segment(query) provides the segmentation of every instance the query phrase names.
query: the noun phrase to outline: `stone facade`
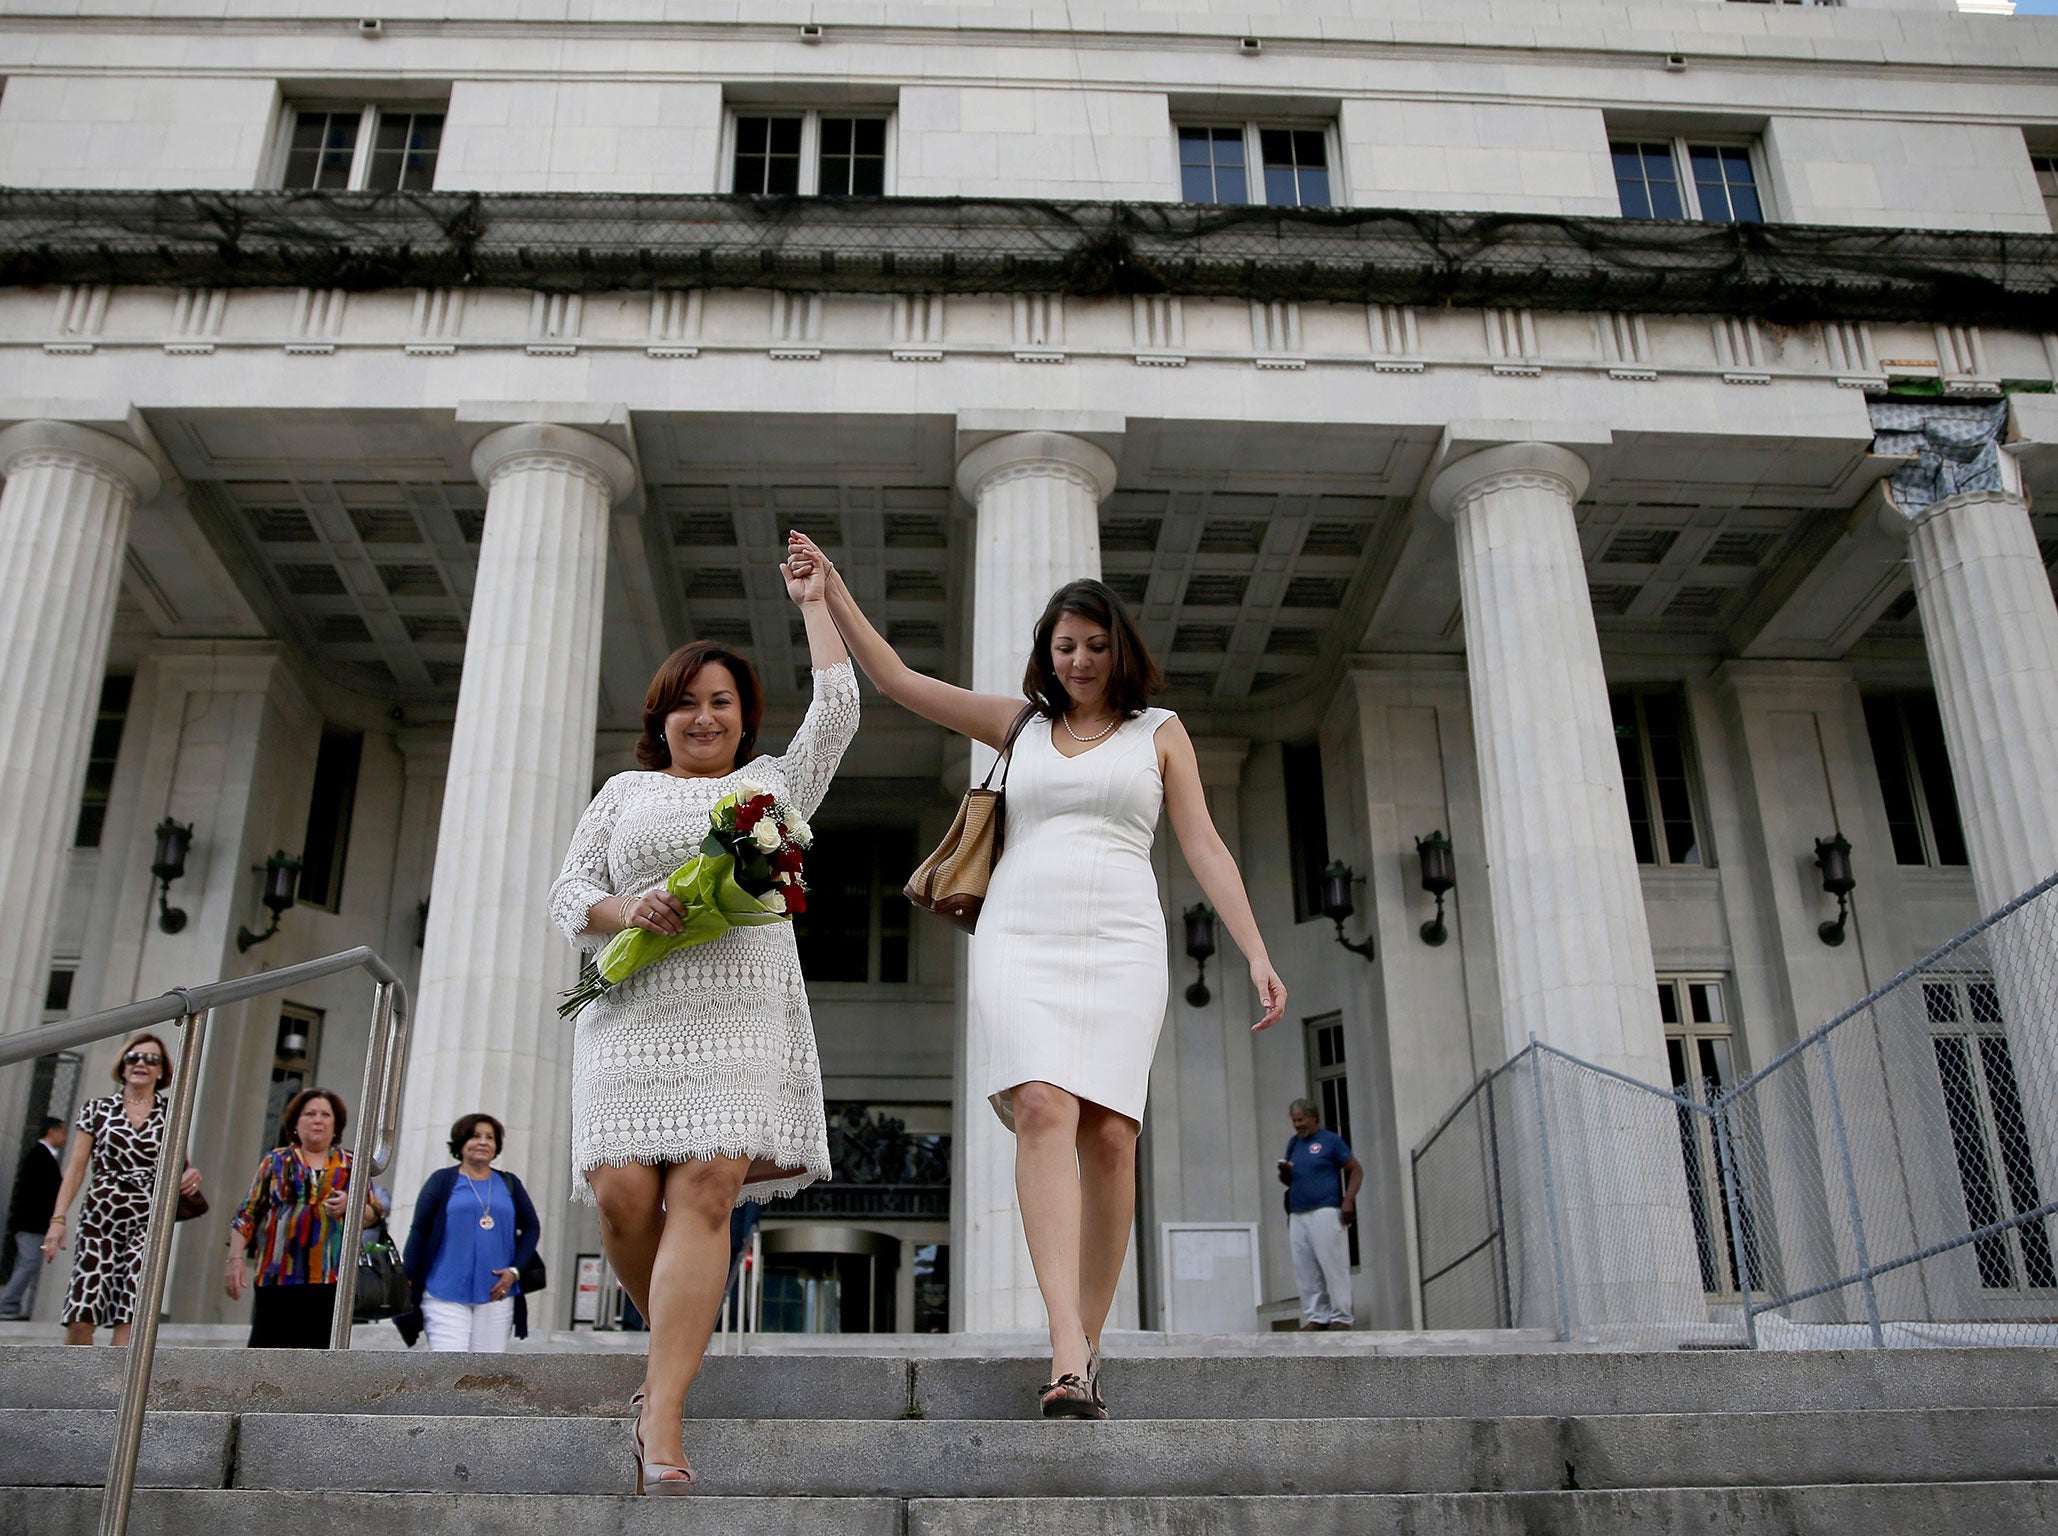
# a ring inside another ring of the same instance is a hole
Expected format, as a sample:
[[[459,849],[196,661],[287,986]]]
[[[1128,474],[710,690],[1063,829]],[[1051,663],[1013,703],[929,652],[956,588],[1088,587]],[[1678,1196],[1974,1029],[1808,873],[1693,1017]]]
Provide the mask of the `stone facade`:
[[[798,720],[804,657],[773,569],[788,525],[820,537],[915,664],[1005,692],[1046,594],[1093,573],[1123,592],[1162,657],[1293,1006],[1263,1037],[1233,952],[1194,1006],[1177,915],[1200,896],[1169,835],[1158,847],[1176,983],[1146,1126],[1140,1230],[1122,1320],[1164,1323],[1166,1223],[1251,1223],[1261,1263],[1260,1327],[1294,1310],[1272,1165],[1293,1099],[1340,1078],[1367,1173],[1359,1316],[1388,1328],[1417,1320],[1409,1153],[1456,1094],[1530,1038],[1662,1082],[1659,976],[1719,984],[1738,1060],[1757,1063],[2058,861],[2058,619],[2050,595],[2058,337],[1920,313],[1780,326],[1763,317],[1225,298],[698,289],[115,287],[0,287],[0,558],[19,580],[0,608],[7,774],[0,796],[0,1030],[36,1024],[57,970],[70,1014],[367,942],[408,971],[420,1014],[396,1189],[405,1205],[457,1112],[486,1107],[512,1127],[507,1159],[545,1202],[555,1269],[599,1244],[562,1189],[566,1039],[550,1009],[570,958],[546,933],[542,893],[586,792],[628,756],[646,679],[671,645],[705,632],[747,645],[768,681],[770,746]],[[0,180],[20,189],[278,188],[311,113],[360,114],[337,176],[364,185],[385,123],[437,114],[436,192],[718,194],[735,188],[743,119],[799,122],[807,192],[826,184],[825,122],[883,119],[887,195],[1176,203],[1186,128],[1207,127],[1260,198],[1282,133],[1338,206],[1615,218],[1620,148],[1655,144],[1712,218],[1694,147],[1737,150],[1774,222],[2050,235],[2035,157],[2058,150],[2058,23],[1855,0],[1845,7],[1469,0],[1091,9],[630,0],[542,21],[511,6],[398,0],[361,27],[359,10],[242,0],[82,3],[61,23],[0,3]],[[860,1223],[902,1240],[898,1326],[912,1326],[914,1248],[950,1245],[953,1326],[990,1331],[1037,1323],[1003,1132],[962,1093],[960,940],[884,916],[899,874],[869,869],[876,905],[848,969],[813,986],[827,1092],[956,1136],[953,1221],[886,1211]],[[177,1250],[175,1316],[229,1318],[214,1270],[226,1218],[266,1138],[282,1002],[321,1022],[311,1077],[355,1094],[370,998],[343,979],[231,1010],[211,1036],[195,1154],[216,1199]],[[866,724],[820,822],[825,843],[920,849],[938,836],[972,765],[942,734],[868,696]],[[1866,399],[1887,391],[2012,400],[2005,485],[1902,516],[1884,494]],[[246,952],[265,856],[306,847],[323,733],[360,738],[337,888]],[[1590,1213],[1689,1241],[1668,1179],[1625,1168]],[[1841,830],[1857,850],[1853,941],[1828,948],[1813,841]],[[166,815],[195,825],[176,934],[157,927],[151,829]],[[1456,847],[1446,946],[1427,946],[1414,840],[1440,828]],[[1307,868],[1337,858],[1354,869],[1353,955],[1309,902]],[[1904,789],[1910,758],[1955,785],[1965,856]],[[1674,1317],[1708,1304],[1685,1266],[1631,1311]],[[117,745],[91,731],[103,673],[131,679]],[[98,836],[66,851],[90,760]],[[27,1109],[21,1073],[0,1081],[0,1113]]]

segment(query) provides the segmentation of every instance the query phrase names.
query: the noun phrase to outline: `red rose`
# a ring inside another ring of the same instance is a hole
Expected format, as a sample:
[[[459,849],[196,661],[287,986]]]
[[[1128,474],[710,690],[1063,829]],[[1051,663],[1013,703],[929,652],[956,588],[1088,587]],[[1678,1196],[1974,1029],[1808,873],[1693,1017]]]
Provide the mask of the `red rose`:
[[[805,913],[807,909],[805,889],[798,885],[790,885],[781,888],[784,898],[788,915],[796,915]]]
[[[745,835],[749,834],[763,814],[759,801],[755,799],[738,805],[735,812],[735,825],[738,832]]]
[[[770,864],[775,872],[798,874],[802,869],[805,857],[803,851],[790,843],[784,843],[770,855]]]

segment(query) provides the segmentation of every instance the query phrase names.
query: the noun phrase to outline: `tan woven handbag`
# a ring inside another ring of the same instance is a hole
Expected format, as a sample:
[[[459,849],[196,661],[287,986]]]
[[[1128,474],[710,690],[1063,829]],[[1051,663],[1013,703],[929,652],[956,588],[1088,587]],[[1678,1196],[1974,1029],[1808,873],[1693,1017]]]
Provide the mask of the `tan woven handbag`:
[[[982,783],[966,792],[952,825],[934,852],[918,867],[904,888],[904,895],[915,906],[938,916],[969,932],[975,931],[993,871],[1004,847],[1006,770],[1016,739],[1035,710],[1026,704],[1011,726],[1001,750]],[[1001,769],[1000,787],[990,788],[996,767]]]

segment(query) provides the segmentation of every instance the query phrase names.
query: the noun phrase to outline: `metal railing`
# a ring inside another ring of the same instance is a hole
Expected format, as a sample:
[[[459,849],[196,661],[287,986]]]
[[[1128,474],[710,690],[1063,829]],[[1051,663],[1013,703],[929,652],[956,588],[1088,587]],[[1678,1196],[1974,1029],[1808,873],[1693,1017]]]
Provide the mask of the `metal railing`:
[[[1426,1327],[1549,1327],[1562,1338],[1618,1347],[1717,1345],[1800,1348],[1924,1344],[2058,1344],[2058,938],[2058,875],[2051,876],[1840,1012],[1747,1077],[1731,1070],[1735,1040],[1721,1027],[1683,1024],[1669,1036],[1670,1088],[1639,1081],[1536,1042],[1472,1085],[1413,1151],[1419,1293]]]
[[[326,957],[241,978],[172,991],[80,1018],[0,1037],[0,1067],[157,1026],[176,1024],[180,1040],[171,1107],[158,1160],[122,1396],[99,1524],[100,1536],[124,1536],[130,1511],[177,1206],[208,1019],[212,1011],[356,968],[368,972],[376,984],[359,1123],[353,1150],[355,1198],[347,1202],[330,1348],[349,1348],[365,1202],[374,1175],[386,1168],[393,1153],[408,1049],[409,1017],[406,989],[398,973],[369,947],[361,946]]]

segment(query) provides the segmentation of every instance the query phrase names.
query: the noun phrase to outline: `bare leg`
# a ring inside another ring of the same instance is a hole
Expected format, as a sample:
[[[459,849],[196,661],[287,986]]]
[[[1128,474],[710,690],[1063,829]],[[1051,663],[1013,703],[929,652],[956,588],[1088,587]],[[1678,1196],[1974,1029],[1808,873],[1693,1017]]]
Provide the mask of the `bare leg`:
[[[648,1322],[650,1275],[664,1227],[664,1168],[641,1164],[631,1164],[620,1167],[601,1165],[588,1171],[587,1178],[599,1207],[602,1242],[610,1267],[642,1315]]]
[[[1016,1186],[1026,1239],[1049,1320],[1052,1349],[1052,1381],[1065,1374],[1084,1374],[1087,1368],[1085,1332],[1080,1309],[1081,1189],[1076,1143],[1079,1132],[1080,1100],[1047,1082],[1016,1084],[1011,1093],[1016,1133]]]
[[[1127,1117],[1092,1102],[1081,1102],[1077,1138],[1082,1210],[1079,1281],[1081,1317],[1085,1334],[1097,1348],[1115,1295],[1134,1224],[1136,1197],[1136,1146],[1140,1127]]]
[[[112,1344],[118,1348],[126,1347],[130,1340],[132,1324],[128,1323],[113,1324],[111,1339]]]
[[[92,1345],[94,1341],[94,1326],[90,1321],[66,1323],[64,1341],[68,1345]]]
[[[651,1344],[642,1428],[648,1462],[686,1466],[680,1430],[686,1393],[702,1362],[728,1276],[729,1217],[749,1170],[748,1158],[720,1158],[669,1165],[664,1174],[665,1212],[663,1233],[649,1278]]]

